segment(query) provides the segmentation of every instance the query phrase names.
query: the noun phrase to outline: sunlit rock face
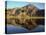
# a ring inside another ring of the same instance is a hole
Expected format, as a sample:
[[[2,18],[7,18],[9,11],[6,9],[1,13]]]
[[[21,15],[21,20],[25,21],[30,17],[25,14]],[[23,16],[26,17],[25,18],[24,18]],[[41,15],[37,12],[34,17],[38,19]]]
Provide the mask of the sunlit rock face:
[[[40,13],[40,12],[38,12],[38,8],[36,8],[35,6],[30,6],[29,5],[18,9],[12,9],[13,10],[7,11],[7,22],[8,24],[13,24],[14,25],[18,24],[18,25],[20,25],[30,30],[33,29],[38,26],[38,19],[35,19],[35,18],[33,19],[33,17],[41,16],[38,13]],[[13,18],[12,16],[14,16]],[[40,19],[40,20],[42,20]],[[38,12],[38,13],[37,12]],[[42,14],[41,14],[42,15]],[[11,17],[10,16],[11,16]],[[10,17],[10,18],[9,17]],[[32,18],[31,17],[32,17]],[[40,23],[40,22],[39,23]]]

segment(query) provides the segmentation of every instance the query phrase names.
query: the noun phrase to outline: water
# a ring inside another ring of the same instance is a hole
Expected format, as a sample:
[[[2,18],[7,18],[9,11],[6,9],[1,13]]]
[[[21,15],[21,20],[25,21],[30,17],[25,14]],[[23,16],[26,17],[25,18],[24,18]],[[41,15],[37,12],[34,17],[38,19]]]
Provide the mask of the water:
[[[13,33],[11,34],[16,33],[22,33],[33,32],[44,32],[44,26],[42,25],[40,25],[34,29],[29,31],[29,30],[20,26],[19,26],[7,25],[7,32],[8,34]]]

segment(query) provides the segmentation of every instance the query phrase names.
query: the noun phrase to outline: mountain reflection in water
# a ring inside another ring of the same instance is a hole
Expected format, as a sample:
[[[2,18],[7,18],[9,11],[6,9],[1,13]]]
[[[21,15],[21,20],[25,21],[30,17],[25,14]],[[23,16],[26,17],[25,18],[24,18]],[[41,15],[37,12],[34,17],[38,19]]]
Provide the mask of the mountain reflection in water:
[[[19,26],[7,25],[6,29],[7,27],[7,34],[19,33],[23,33],[32,32],[44,32],[44,26],[43,25],[39,25],[39,26],[32,30],[27,30],[27,29],[20,26]]]

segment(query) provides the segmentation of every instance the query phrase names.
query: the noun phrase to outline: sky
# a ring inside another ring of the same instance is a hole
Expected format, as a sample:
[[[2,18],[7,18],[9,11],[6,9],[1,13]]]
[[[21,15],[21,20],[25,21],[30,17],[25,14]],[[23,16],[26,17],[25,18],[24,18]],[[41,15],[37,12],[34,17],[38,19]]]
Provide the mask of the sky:
[[[45,7],[44,3],[33,3],[29,2],[31,3],[27,2],[23,2],[11,1],[7,1],[7,8],[12,8],[21,7],[25,6],[29,4],[33,4],[35,6],[40,9],[44,9]]]

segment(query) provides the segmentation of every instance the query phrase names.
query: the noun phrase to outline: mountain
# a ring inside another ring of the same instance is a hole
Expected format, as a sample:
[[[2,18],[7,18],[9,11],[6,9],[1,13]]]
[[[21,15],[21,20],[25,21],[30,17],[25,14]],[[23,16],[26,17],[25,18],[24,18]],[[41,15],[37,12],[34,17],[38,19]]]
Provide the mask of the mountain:
[[[39,9],[37,12],[38,17],[39,16],[43,16],[44,18],[45,14],[45,10],[43,9]]]

